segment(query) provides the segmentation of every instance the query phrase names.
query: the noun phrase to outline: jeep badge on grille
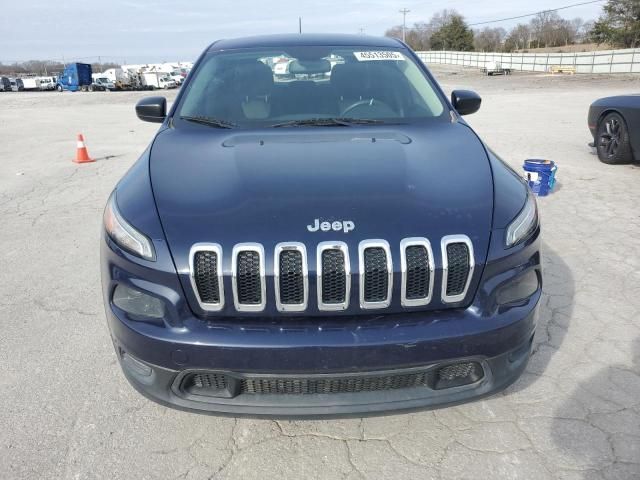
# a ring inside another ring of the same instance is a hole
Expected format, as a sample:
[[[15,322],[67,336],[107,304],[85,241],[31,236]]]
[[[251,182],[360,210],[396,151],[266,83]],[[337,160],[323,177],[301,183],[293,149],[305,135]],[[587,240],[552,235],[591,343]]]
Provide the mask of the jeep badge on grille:
[[[347,220],[345,221],[336,221],[330,222],[326,221],[320,222],[320,220],[316,218],[314,221],[313,225],[307,225],[308,232],[316,232],[320,229],[322,232],[335,231],[342,231],[347,234],[355,229],[355,222]]]

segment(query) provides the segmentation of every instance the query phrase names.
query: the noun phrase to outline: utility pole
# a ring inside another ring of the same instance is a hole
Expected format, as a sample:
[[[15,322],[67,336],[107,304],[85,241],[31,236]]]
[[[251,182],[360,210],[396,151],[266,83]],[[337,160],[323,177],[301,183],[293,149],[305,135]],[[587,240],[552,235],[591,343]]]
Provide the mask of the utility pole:
[[[302,17],[299,17],[299,32],[301,35],[302,31]]]
[[[365,29],[363,28],[359,28],[359,33],[362,35],[366,34],[365,33]]]
[[[404,8],[398,11],[403,14],[402,39],[404,43],[406,40],[406,15],[411,11],[408,9]]]

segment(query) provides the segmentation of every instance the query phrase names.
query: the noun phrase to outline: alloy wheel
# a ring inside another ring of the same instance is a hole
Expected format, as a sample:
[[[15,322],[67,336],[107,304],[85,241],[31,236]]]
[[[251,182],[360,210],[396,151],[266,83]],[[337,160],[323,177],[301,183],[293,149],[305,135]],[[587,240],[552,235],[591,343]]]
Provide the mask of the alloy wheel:
[[[620,121],[616,118],[611,118],[606,122],[604,131],[601,133],[600,140],[600,145],[605,151],[607,156],[611,157],[615,155],[620,144],[622,134]]]

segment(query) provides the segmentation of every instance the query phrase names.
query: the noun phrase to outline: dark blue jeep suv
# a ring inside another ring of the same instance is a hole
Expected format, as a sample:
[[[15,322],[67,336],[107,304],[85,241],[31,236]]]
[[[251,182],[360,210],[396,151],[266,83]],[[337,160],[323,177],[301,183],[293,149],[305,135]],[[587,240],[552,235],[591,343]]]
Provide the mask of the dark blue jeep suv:
[[[105,208],[102,247],[102,281],[108,323],[119,362],[129,382],[144,395],[162,404],[188,410],[238,414],[289,416],[357,414],[449,404],[487,395],[506,387],[522,373],[530,354],[541,287],[540,231],[536,203],[524,182],[491,151],[460,116],[477,111],[481,98],[469,91],[454,91],[449,101],[425,66],[406,45],[394,39],[339,35],[290,35],[217,41],[202,54],[168,113],[164,97],[143,98],[135,108],[140,119],[162,124],[146,151],[115,188]]]

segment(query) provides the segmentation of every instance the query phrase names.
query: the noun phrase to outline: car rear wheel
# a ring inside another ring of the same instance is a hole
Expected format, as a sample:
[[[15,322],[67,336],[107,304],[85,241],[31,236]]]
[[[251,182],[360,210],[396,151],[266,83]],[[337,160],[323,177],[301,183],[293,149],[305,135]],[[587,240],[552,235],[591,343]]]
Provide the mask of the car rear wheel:
[[[619,113],[610,113],[603,118],[598,127],[596,144],[598,156],[601,161],[608,164],[617,164],[630,162],[632,158],[629,135],[624,119]]]

